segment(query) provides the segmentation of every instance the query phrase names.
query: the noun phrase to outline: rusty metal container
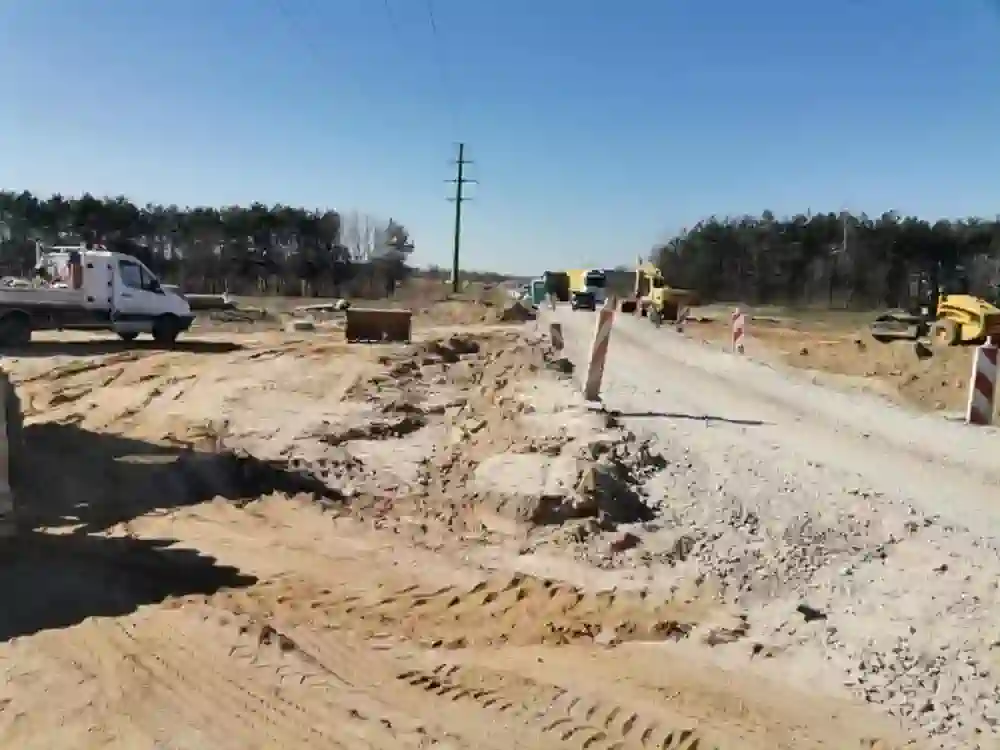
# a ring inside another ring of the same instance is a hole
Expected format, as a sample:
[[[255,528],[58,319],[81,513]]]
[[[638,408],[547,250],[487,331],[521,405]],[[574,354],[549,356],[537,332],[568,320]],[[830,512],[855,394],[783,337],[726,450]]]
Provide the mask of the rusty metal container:
[[[377,309],[352,307],[346,310],[345,339],[351,343],[411,342],[412,311],[405,309]]]

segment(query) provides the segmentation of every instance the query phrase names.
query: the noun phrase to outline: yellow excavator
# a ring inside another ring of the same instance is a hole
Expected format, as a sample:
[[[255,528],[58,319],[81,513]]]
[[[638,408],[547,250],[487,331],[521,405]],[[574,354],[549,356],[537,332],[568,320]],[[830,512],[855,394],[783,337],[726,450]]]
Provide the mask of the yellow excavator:
[[[665,321],[670,322],[677,321],[682,310],[695,303],[696,293],[690,290],[679,289],[668,286],[659,268],[654,264],[646,262],[637,264],[634,291],[632,296],[621,301],[620,308],[623,313],[635,313],[650,320],[654,325],[659,326]]]
[[[970,294],[967,276],[961,267],[956,267],[941,280],[942,274],[919,273],[911,279],[911,292],[915,303],[907,310],[895,310],[880,314],[870,326],[871,335],[876,341],[883,342],[929,338],[932,344],[942,347],[982,343],[988,336],[1000,336],[1000,289],[994,286],[988,296],[982,297]]]

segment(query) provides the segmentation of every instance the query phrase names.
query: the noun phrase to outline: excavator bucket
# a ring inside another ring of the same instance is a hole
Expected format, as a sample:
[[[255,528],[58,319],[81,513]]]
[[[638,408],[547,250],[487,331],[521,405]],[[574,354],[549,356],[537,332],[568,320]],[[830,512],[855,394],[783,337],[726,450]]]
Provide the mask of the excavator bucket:
[[[879,316],[871,323],[869,328],[871,336],[877,341],[885,343],[897,340],[916,340],[925,334],[928,326],[925,318],[900,311],[885,313]]]
[[[345,338],[349,343],[369,343],[398,342],[408,343],[411,339],[412,311],[403,309],[371,309],[350,307],[346,312]]]

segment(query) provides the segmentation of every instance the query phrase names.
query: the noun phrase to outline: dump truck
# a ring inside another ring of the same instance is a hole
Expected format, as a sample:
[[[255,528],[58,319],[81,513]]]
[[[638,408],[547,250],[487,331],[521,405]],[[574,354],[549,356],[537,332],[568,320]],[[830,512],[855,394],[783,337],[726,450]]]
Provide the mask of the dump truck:
[[[622,312],[636,314],[642,317],[646,317],[657,327],[664,321],[671,322],[678,320],[683,310],[694,303],[696,299],[696,293],[690,290],[679,289],[668,286],[660,270],[655,264],[647,262],[637,265],[633,296],[622,301],[620,308]]]
[[[35,330],[107,330],[116,332],[123,340],[131,341],[143,333],[150,334],[159,343],[170,344],[193,323],[193,316],[189,302],[180,294],[164,288],[154,274],[139,260],[126,254],[87,247],[53,247],[48,249],[37,245],[34,275],[28,284],[0,286],[0,345],[23,346],[29,343]]]
[[[640,257],[636,267],[633,290],[630,296],[623,298],[620,304],[620,310],[624,313],[636,313],[645,316],[651,287],[651,279],[656,278],[662,278],[661,272],[654,264],[647,262],[642,262]]]
[[[603,305],[607,298],[607,277],[605,271],[598,269],[583,269],[570,272],[571,286],[571,299],[572,309],[594,310],[599,306]]]
[[[561,302],[566,302],[570,301],[571,287],[570,274],[564,271],[546,271],[543,276],[545,283],[546,293]]]

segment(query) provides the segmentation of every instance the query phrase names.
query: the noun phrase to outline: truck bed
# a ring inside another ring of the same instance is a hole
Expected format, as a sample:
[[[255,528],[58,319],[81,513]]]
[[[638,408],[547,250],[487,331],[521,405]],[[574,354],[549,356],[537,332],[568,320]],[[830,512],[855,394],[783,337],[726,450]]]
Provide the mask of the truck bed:
[[[102,307],[94,303],[87,303],[85,291],[66,288],[41,287],[23,288],[8,287],[0,289],[0,309],[17,307],[22,308],[47,307],[92,309]]]

